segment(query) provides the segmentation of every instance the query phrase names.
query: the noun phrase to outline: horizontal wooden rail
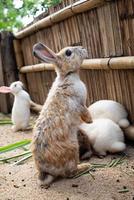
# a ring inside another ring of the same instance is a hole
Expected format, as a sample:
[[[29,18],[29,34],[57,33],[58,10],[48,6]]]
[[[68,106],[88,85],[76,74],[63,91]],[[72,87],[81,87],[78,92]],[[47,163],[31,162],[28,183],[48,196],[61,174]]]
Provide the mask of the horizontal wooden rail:
[[[81,69],[89,69],[87,70],[93,69],[97,69],[95,70],[102,69],[106,69],[104,70],[113,69],[134,69],[134,56],[129,56],[127,57],[121,57],[107,58],[89,59],[84,60],[82,66],[81,64]],[[26,66],[20,68],[20,72],[23,73],[36,72],[48,70],[54,70],[54,66],[53,64],[41,63],[42,64],[38,64]]]
[[[64,8],[54,13],[31,25],[20,31],[15,34],[15,36],[17,39],[21,39],[39,30],[53,25],[54,23],[62,21],[72,16],[73,16],[78,13],[84,12],[86,11],[102,5],[106,2],[111,0],[81,0]]]

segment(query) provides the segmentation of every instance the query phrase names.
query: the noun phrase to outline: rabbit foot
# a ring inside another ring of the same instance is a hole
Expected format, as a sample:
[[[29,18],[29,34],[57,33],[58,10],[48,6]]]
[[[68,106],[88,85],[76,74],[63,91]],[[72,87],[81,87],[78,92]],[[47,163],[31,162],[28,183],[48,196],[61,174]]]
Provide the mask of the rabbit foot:
[[[89,159],[92,155],[93,154],[91,150],[88,151],[82,155],[80,159],[82,160]]]
[[[31,126],[27,126],[29,127],[22,128],[22,131],[29,131],[33,129],[33,127]]]
[[[82,163],[77,165],[77,169],[76,169],[66,177],[70,178],[73,178],[78,175],[82,173],[90,168],[90,164],[88,163]]]
[[[101,159],[104,159],[102,158],[106,157],[107,153],[105,152],[99,152],[101,153],[96,153],[97,157]]]
[[[89,169],[90,165],[89,163],[81,163],[83,164],[78,164],[77,167],[77,174],[84,172],[84,171]]]
[[[55,178],[55,177],[49,174],[41,173],[40,173],[38,181],[38,185],[43,188],[48,189]]]
[[[17,132],[19,130],[17,126],[13,125],[12,128],[13,132]]]

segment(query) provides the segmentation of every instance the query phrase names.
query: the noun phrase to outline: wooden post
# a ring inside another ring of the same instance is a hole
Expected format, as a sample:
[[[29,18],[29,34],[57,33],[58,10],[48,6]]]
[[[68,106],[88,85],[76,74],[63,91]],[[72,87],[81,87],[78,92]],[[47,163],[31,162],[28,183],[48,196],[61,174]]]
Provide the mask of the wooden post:
[[[14,55],[13,40],[13,34],[9,32],[4,31],[0,33],[0,86],[4,85],[8,86],[13,82],[17,80],[18,80],[18,74],[15,57]],[[2,94],[0,94],[1,98],[0,99],[0,112],[8,113],[11,109],[12,104],[13,100],[13,98],[10,94],[10,96]]]
[[[8,113],[8,109],[7,96],[3,94],[0,94],[0,112]],[[0,86],[1,86],[5,84],[4,79],[3,68],[2,61],[1,46],[1,42],[0,44]],[[1,37],[0,40],[1,41]]]

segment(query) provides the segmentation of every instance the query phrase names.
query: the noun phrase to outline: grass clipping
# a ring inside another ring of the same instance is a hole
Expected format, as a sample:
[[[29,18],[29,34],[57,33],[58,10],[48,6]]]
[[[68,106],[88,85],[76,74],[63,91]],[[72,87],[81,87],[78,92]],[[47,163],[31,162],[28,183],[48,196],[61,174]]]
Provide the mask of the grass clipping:
[[[32,155],[31,151],[30,151],[28,146],[31,142],[31,140],[25,139],[26,140],[19,141],[15,143],[0,147],[0,156],[1,154],[3,155],[4,153],[4,158],[3,156],[1,157],[0,158],[0,163],[12,163],[12,161],[14,165],[18,165],[21,164],[29,158],[33,156]],[[7,156],[6,153],[8,152],[18,150],[16,149],[21,149],[24,151],[22,152],[18,154],[18,153],[12,156]]]
[[[19,141],[15,143],[0,147],[0,154],[5,155],[7,152],[11,151],[15,151],[17,149],[23,149],[23,152],[16,154],[12,156],[0,157],[0,163],[13,163],[15,165],[23,164],[25,161],[31,157],[32,157],[32,153],[31,152],[27,146],[31,143],[31,140],[25,139],[26,140]],[[83,175],[91,175],[91,176],[94,180],[95,178],[92,173],[95,170],[99,168],[116,167],[118,165],[122,164],[124,161],[126,156],[122,156],[124,157],[119,157],[121,158],[114,159],[107,163],[91,163],[89,169],[84,171],[84,172],[78,174],[73,177],[73,178],[77,178]]]
[[[12,124],[12,121],[11,120],[7,118],[8,119],[0,119],[0,125],[5,125]]]
[[[107,163],[91,163],[89,169],[85,170],[85,171],[74,176],[73,178],[77,178],[83,175],[89,175],[94,179],[95,179],[94,174],[93,176],[92,172],[99,168],[108,168],[115,167],[123,163],[124,163],[126,156],[122,156],[122,157],[115,159],[114,159]]]

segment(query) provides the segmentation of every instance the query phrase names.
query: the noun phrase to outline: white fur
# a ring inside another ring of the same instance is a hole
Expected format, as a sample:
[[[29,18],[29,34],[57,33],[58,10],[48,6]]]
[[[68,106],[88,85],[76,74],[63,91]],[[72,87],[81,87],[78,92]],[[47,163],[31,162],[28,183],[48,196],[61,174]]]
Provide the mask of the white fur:
[[[91,115],[92,119],[104,118],[108,118],[115,122],[115,123],[120,124],[118,125],[122,128],[127,128],[130,124],[127,118],[128,113],[127,112],[124,107],[124,106],[119,103],[115,101],[109,100],[102,100],[98,101],[89,106],[89,108],[88,108]]]
[[[30,98],[29,94],[25,91],[24,91],[22,87],[24,85],[19,81],[15,82],[13,82],[10,86],[11,92],[15,97],[12,110],[12,121],[14,125],[13,128],[14,132],[15,131],[26,129],[29,124],[30,116]]]
[[[122,128],[127,128],[130,124],[131,123],[127,120],[129,119],[121,119],[118,121],[118,125]]]
[[[118,125],[111,120],[109,119],[105,119],[101,118],[103,119],[97,119],[93,121],[94,122],[90,124],[84,123],[80,126],[81,129],[85,131],[85,132],[88,136],[92,146],[95,151],[100,155],[106,155],[106,152],[109,152],[114,153],[119,152],[125,150],[126,144],[125,146],[124,140],[124,136],[122,131]]]

